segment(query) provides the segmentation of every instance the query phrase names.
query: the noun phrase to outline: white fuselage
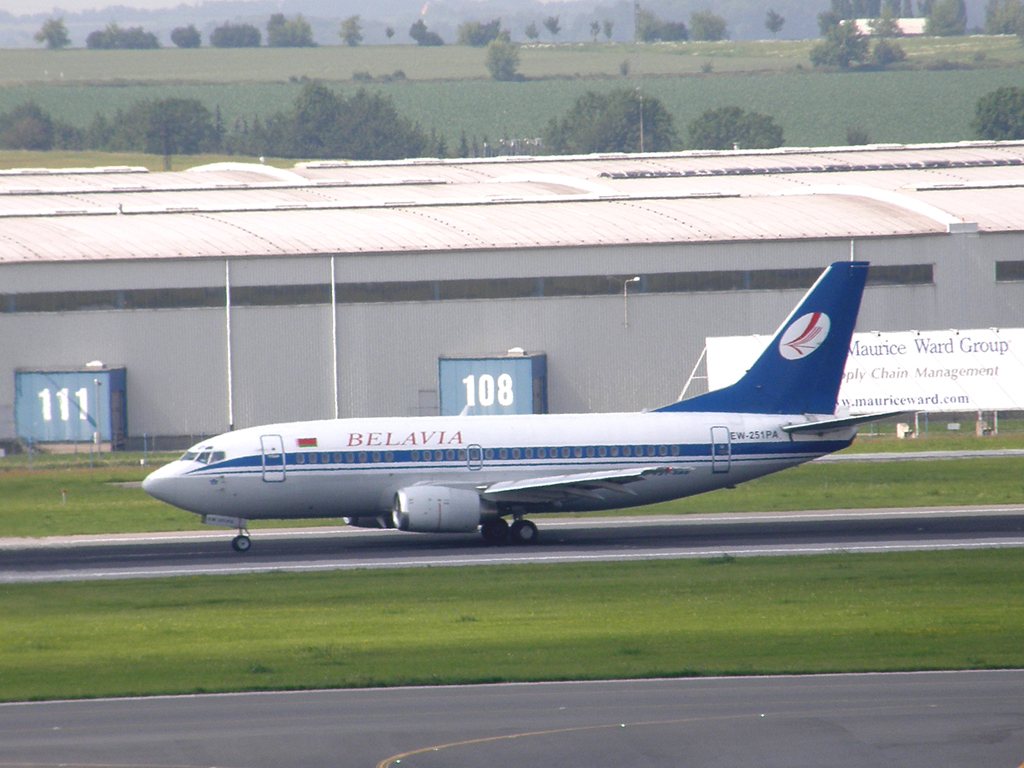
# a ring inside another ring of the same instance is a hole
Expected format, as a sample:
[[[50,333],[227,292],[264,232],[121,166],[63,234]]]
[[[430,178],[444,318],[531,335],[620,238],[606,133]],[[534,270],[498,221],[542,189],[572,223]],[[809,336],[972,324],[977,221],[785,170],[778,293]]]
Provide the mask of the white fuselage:
[[[856,428],[830,432],[826,437],[787,434],[781,427],[806,422],[808,417],[729,413],[650,413],[345,419],[286,423],[230,432],[198,444],[182,458],[152,473],[143,486],[150,495],[193,513],[251,519],[381,516],[391,511],[398,490],[425,484],[476,490],[485,501],[532,512],[583,511],[630,507],[665,501],[733,485],[805,462],[849,445]],[[621,489],[594,489],[538,497],[527,491],[488,496],[488,489],[523,480],[649,469],[650,475]]]

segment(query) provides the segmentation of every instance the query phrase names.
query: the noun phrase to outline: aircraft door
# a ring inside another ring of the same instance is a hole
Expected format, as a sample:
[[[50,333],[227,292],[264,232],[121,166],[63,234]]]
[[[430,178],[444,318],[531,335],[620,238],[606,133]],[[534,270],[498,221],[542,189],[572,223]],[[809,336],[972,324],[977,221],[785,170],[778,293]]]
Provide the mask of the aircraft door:
[[[279,435],[264,435],[260,437],[262,456],[262,478],[264,482],[284,482],[286,478],[286,461],[283,442],[283,438]]]
[[[728,473],[730,469],[731,459],[731,447],[730,434],[728,428],[723,426],[715,426],[711,428],[711,441],[712,469],[713,473]]]
[[[481,446],[477,444],[472,444],[467,447],[467,468],[472,471],[480,470],[483,465],[483,450]]]

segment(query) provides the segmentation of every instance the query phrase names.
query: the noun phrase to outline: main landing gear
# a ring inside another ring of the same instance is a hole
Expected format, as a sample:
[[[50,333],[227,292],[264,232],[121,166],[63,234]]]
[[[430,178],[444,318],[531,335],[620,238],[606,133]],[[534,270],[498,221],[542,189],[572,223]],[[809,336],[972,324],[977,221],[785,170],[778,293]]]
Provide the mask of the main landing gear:
[[[487,543],[497,545],[508,541],[516,545],[533,544],[538,541],[539,533],[536,525],[531,521],[519,518],[515,520],[510,524],[504,519],[499,517],[486,520],[481,526],[481,534]]]

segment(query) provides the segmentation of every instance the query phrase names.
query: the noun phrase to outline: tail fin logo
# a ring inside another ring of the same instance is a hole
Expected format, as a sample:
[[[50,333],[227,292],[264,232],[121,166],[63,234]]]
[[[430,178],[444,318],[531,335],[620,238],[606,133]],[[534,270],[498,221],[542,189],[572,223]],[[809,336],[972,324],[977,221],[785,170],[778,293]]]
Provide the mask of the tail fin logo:
[[[830,328],[830,320],[826,314],[818,312],[803,315],[792,323],[783,334],[779,343],[779,351],[783,358],[789,360],[801,359],[813,353],[827,338]]]

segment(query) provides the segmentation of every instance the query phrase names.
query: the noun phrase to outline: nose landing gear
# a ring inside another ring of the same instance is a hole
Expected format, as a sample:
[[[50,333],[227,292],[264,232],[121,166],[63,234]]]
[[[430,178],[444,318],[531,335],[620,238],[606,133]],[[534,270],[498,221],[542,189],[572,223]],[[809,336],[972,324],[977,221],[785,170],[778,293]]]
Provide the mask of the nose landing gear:
[[[237,536],[233,538],[231,545],[234,550],[241,553],[249,550],[251,546],[251,542],[250,538],[246,532],[240,532]]]

